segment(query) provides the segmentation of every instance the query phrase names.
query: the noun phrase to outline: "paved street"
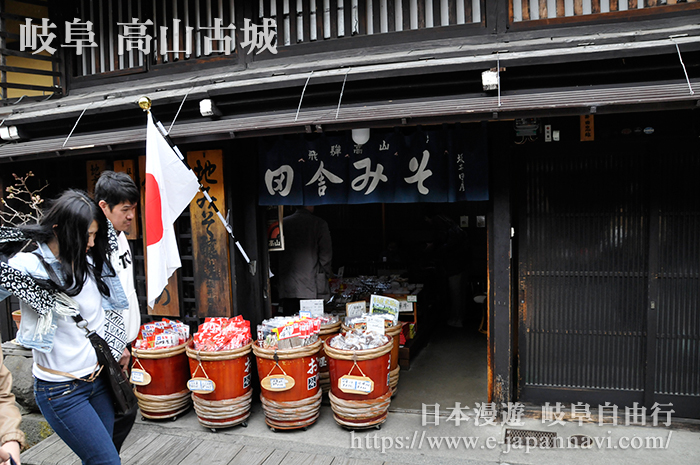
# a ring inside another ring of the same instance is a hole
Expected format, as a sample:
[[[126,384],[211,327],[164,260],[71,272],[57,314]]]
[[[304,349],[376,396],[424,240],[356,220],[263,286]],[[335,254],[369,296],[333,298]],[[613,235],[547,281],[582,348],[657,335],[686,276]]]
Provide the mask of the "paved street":
[[[549,427],[537,419],[523,419],[524,425],[510,428],[556,433],[561,439],[556,448],[515,449],[504,443],[506,426],[474,426],[472,422],[458,426],[444,416],[439,418],[439,425],[421,426],[421,415],[393,411],[381,429],[351,432],[338,426],[333,419],[330,406],[324,405],[318,422],[305,431],[272,432],[265,424],[260,404],[254,403],[248,427],[239,426],[214,432],[200,425],[193,410],[174,421],[166,420],[157,422],[138,420],[122,451],[123,465],[150,464],[186,465],[197,463],[212,465],[266,465],[323,464],[327,465],[432,464],[438,465],[471,464],[477,465],[498,464],[546,465],[551,464],[646,464],[671,463],[675,465],[696,465],[700,459],[700,424],[677,423],[669,427],[641,427],[567,423]],[[23,454],[22,463],[26,465],[68,465],[81,463],[55,434]],[[569,438],[580,433],[593,438],[591,447],[583,449],[570,447]]]

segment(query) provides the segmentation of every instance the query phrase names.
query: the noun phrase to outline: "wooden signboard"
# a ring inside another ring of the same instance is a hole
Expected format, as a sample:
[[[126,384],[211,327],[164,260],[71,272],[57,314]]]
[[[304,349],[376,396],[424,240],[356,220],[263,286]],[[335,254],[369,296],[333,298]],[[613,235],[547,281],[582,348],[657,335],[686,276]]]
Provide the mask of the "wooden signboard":
[[[134,160],[118,160],[114,162],[114,172],[121,172],[125,173],[130,176],[132,180],[136,181],[136,175],[134,167]],[[127,239],[132,240],[137,240],[139,235],[139,226],[138,221],[132,221],[129,229],[125,233]],[[138,211],[138,205],[135,214],[136,218],[140,217],[139,216]]]
[[[594,132],[594,115],[580,115],[580,141],[592,141],[595,139]]]
[[[174,273],[169,279],[164,291],[154,304],[154,308],[148,307],[148,315],[180,317],[179,293],[177,273]],[[145,199],[145,156],[139,156],[139,174],[141,198],[141,203],[143,206]],[[146,249],[145,222],[145,213],[142,217],[143,243],[145,268],[146,270],[146,278],[148,275],[148,266]]]
[[[95,185],[101,173],[105,170],[106,164],[106,160],[90,160],[86,162],[86,170],[87,178],[86,189],[89,195],[93,196]]]
[[[197,316],[202,317],[232,317],[231,287],[228,232],[203,194],[199,192],[190,205],[190,217],[192,229],[195,293],[197,304]],[[187,162],[197,176],[200,183],[207,191],[221,212],[226,212],[223,160],[222,150],[211,150],[187,152]]]

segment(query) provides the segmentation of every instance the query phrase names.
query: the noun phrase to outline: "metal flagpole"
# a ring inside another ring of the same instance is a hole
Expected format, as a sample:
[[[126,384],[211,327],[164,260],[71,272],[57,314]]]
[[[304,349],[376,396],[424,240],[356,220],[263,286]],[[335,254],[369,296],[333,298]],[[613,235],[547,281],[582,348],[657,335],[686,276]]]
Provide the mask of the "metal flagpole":
[[[249,271],[253,276],[256,272],[256,261],[251,261],[240,243],[234,235],[230,225],[224,217],[203,185],[199,182],[199,189],[215,212],[217,216],[227,231],[245,260],[249,267]],[[168,135],[162,123],[154,119],[156,126],[163,137],[180,159],[191,172],[192,170],[177,146],[172,141]],[[146,97],[141,97],[138,102],[139,107],[150,114],[151,102],[150,98]]]

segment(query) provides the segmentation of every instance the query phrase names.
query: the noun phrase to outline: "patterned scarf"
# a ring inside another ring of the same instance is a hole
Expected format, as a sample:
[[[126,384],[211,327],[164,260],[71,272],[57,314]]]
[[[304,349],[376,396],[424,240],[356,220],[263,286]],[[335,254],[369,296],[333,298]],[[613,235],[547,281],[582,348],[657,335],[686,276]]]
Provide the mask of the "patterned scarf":
[[[35,333],[41,337],[49,332],[53,320],[51,313],[61,316],[71,317],[79,314],[79,306],[76,301],[64,293],[42,286],[28,274],[14,268],[8,264],[0,261],[0,286],[35,310],[39,316],[39,322]],[[123,317],[118,311],[105,311],[106,320],[105,325],[105,339],[109,346],[115,359],[119,360],[126,345],[126,335]],[[0,243],[19,242],[28,242],[29,240],[21,230],[14,228],[0,227]],[[116,234],[114,234],[114,244],[116,244]],[[110,234],[110,248],[112,245],[112,239]]]

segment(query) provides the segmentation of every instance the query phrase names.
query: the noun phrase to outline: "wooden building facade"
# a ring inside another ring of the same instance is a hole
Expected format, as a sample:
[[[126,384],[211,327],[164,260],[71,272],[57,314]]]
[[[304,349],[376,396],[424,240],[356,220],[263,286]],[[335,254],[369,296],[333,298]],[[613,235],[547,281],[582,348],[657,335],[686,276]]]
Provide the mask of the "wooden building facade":
[[[225,233],[210,230],[206,208],[194,201],[189,213],[178,221],[183,268],[172,284],[168,307],[149,313],[176,316],[193,323],[206,316],[240,314],[256,323],[270,314],[265,214],[258,200],[260,140],[289,135],[344,134],[359,128],[405,131],[429,127],[485,124],[488,141],[488,259],[489,397],[493,402],[575,402],[655,405],[673,403],[676,416],[700,419],[700,204],[697,199],[700,63],[700,2],[621,0],[265,0],[246,2],[235,0],[22,1],[0,0],[0,41],[2,83],[0,181],[3,189],[12,183],[11,173],[34,172],[56,192],[64,187],[90,188],[91,174],[105,168],[128,170],[142,180],[146,118],[135,102],[145,94],[153,100],[153,111],[200,175],[213,188],[252,264],[248,265]],[[15,59],[34,60],[44,55],[52,70],[17,64]],[[199,111],[201,100],[212,101],[216,110],[206,117]],[[54,33],[54,54],[37,53]],[[135,256],[143,263],[143,244],[134,239]],[[26,26],[38,33],[32,49]]]

